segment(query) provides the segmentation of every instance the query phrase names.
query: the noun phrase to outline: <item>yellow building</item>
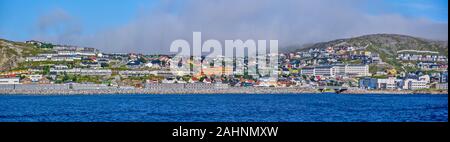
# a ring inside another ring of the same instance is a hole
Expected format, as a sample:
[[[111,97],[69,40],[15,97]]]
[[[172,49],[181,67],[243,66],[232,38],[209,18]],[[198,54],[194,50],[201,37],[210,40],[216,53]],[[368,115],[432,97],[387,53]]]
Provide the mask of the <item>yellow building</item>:
[[[233,69],[229,67],[205,67],[207,68],[202,68],[202,71],[198,74],[195,76],[200,76],[205,75],[209,76],[214,75],[219,76],[223,74],[224,75],[229,75],[233,74]]]
[[[394,69],[389,69],[386,71],[388,75],[393,75],[394,77],[397,73],[398,72]]]

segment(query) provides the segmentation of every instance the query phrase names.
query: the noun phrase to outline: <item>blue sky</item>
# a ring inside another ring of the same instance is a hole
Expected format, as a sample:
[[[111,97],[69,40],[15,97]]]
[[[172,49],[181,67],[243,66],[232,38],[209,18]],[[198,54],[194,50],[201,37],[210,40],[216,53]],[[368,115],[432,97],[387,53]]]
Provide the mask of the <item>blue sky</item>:
[[[0,38],[21,41],[29,40],[36,36],[38,23],[39,19],[46,15],[53,13],[56,11],[62,11],[69,15],[71,19],[81,26],[81,35],[95,35],[95,33],[102,31],[106,31],[129,24],[143,13],[147,13],[153,9],[156,9],[168,1],[154,0],[0,0]],[[398,15],[412,19],[424,19],[438,23],[448,24],[448,0],[366,0],[368,1],[358,0],[360,4],[351,6],[357,7],[363,13],[370,15],[379,15],[388,14]],[[184,6],[184,1],[179,1],[172,5],[168,9],[173,11],[177,11]],[[197,0],[188,1],[188,2],[197,1]],[[151,19],[157,21],[160,19]]]
[[[25,40],[30,37],[36,25],[37,20],[41,16],[52,12],[56,10],[63,10],[69,14],[78,21],[80,21],[86,35],[100,30],[124,24],[136,17],[136,14],[139,10],[152,8],[158,1],[148,0],[0,0],[0,37],[5,38],[19,40]]]
[[[393,13],[398,14],[409,17],[418,18],[425,18],[433,20],[439,22],[448,23],[448,0],[376,0],[367,2],[367,5],[363,8],[367,8],[367,12],[375,14],[384,13]],[[376,6],[378,5],[384,5],[382,6]]]

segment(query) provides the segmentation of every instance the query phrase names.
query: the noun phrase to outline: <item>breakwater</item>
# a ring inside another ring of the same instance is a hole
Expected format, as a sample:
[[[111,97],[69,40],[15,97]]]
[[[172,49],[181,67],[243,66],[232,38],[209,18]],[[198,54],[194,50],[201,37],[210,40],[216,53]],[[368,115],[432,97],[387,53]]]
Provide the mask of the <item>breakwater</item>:
[[[292,94],[315,93],[323,93],[314,87],[233,87],[222,84],[150,84],[146,85],[142,88],[137,88],[130,86],[110,86],[98,84],[44,84],[46,85],[38,84],[21,84],[17,85],[0,85],[0,94],[16,94],[39,95],[54,95],[93,94]],[[407,90],[371,90],[355,89],[353,88],[341,93],[350,94],[448,94],[448,91],[429,91],[423,90],[419,91]]]
[[[0,94],[26,94],[34,95],[59,94],[63,95],[78,94],[282,94],[305,93],[319,93],[316,89],[300,87],[281,88],[273,87],[230,87],[222,85],[208,84],[197,85],[171,84],[159,84],[157,85],[149,85],[143,88],[136,88],[128,86],[123,86],[119,87],[115,86],[97,85],[57,85],[53,86],[49,85],[22,85],[8,86],[0,85]]]

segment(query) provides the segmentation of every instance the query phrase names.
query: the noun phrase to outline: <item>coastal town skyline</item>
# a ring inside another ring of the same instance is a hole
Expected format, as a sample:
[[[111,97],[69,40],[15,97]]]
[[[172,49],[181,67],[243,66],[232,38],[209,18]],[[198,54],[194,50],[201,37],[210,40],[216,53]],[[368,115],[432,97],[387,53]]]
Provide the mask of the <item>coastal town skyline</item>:
[[[400,93],[415,93],[419,92],[434,93],[446,93],[448,89],[448,54],[437,52],[447,45],[438,41],[427,41],[423,39],[403,35],[375,34],[350,39],[331,41],[320,47],[312,47],[291,52],[265,54],[256,56],[238,56],[234,57],[214,56],[196,56],[190,55],[180,60],[176,55],[129,53],[106,53],[96,48],[82,47],[70,45],[60,45],[32,40],[24,43],[2,40],[1,45],[13,50],[22,48],[21,54],[27,54],[15,64],[3,64],[11,67],[2,66],[0,74],[0,90],[4,93],[44,93],[35,91],[44,89],[49,93],[61,93],[71,90],[77,91],[77,93],[109,93],[117,91],[123,93],[220,93],[242,92],[253,93],[297,93],[301,92],[316,93],[324,92],[369,93],[389,92]],[[257,59],[266,56],[275,59],[276,65],[267,66]],[[172,71],[174,67],[186,66],[187,70]],[[409,42],[409,46],[403,47],[405,41]],[[395,49],[394,54],[385,51]],[[422,47],[431,47],[432,51]],[[235,50],[243,50],[242,46]],[[228,64],[233,66],[223,66]],[[415,45],[418,42],[422,44]]]

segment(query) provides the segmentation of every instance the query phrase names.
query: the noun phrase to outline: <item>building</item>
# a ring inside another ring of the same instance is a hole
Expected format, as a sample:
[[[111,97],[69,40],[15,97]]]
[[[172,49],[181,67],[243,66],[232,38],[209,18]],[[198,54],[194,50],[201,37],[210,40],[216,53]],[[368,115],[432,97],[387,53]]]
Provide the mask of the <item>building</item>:
[[[448,83],[440,83],[436,84],[436,89],[443,90],[448,90]]]
[[[112,70],[108,69],[82,69],[78,68],[68,69],[57,69],[51,68],[50,71],[50,73],[59,74],[67,73],[70,74],[74,74],[85,75],[90,76],[88,75],[97,76],[110,76],[112,74]]]
[[[420,76],[419,79],[420,81],[424,81],[428,83],[430,83],[430,76],[428,75],[422,75],[424,76]]]
[[[354,76],[361,77],[366,76],[370,76],[369,70],[369,66],[367,65],[335,65],[336,73],[338,75]]]
[[[26,61],[31,62],[35,62],[46,61],[49,59],[45,56],[35,56],[31,57],[26,57]]]
[[[314,75],[317,76],[332,77],[336,76],[335,75],[335,68],[332,66],[318,66],[314,68]]]
[[[25,79],[21,79],[20,82],[22,84],[32,84],[33,83],[31,79],[29,78],[23,78]]]
[[[373,89],[377,89],[377,79],[366,77],[359,80],[359,87],[362,89],[367,89],[369,90]]]
[[[146,76],[151,74],[151,72],[146,70],[142,71],[136,70],[131,70],[129,71],[119,71],[119,75],[124,76],[140,77]]]
[[[448,81],[448,72],[441,72],[440,75],[440,82],[443,83],[449,82]]]
[[[34,74],[32,75],[28,75],[28,78],[33,82],[38,82],[41,78],[42,80],[43,76],[39,74]]]
[[[81,69],[79,73],[80,75],[93,76],[110,76],[112,74],[112,70],[108,69],[97,69],[99,70],[93,69]]]
[[[53,67],[56,69],[67,69],[70,68],[66,65],[54,65]]]
[[[302,68],[300,73],[304,75],[309,75],[310,76],[314,75],[314,68],[312,67],[304,67],[306,68]]]
[[[78,59],[80,59],[75,56],[69,55],[59,55],[57,56],[53,56],[49,59],[52,61],[73,61]]]
[[[396,86],[396,79],[394,77],[390,77],[386,79],[377,79],[377,88],[380,89],[394,89],[398,88]]]
[[[409,79],[405,79],[403,83],[403,89],[413,90],[422,89],[426,89],[430,87],[427,84],[428,82],[424,80]]]
[[[336,65],[332,66],[319,66],[312,68],[306,67],[301,70],[301,74],[307,75],[322,76],[329,77],[333,77],[337,75],[348,76],[354,76],[359,77],[370,76],[369,70],[369,66],[367,65]]]
[[[20,84],[20,78],[0,78],[0,84]]]

